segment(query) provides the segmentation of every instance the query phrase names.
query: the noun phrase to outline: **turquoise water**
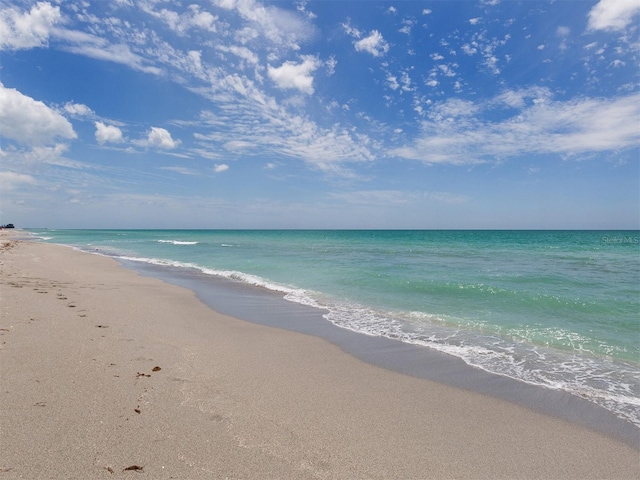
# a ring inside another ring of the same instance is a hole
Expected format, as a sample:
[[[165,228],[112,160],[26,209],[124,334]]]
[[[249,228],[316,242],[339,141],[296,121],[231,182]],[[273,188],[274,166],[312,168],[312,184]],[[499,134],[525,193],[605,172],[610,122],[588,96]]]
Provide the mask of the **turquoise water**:
[[[382,335],[440,350],[459,357],[475,367],[551,388],[566,390],[601,405],[640,427],[640,231],[232,231],[32,230],[44,241],[69,245],[88,251],[157,264],[190,268],[283,292],[288,300],[326,308],[325,318],[336,325],[370,335]]]

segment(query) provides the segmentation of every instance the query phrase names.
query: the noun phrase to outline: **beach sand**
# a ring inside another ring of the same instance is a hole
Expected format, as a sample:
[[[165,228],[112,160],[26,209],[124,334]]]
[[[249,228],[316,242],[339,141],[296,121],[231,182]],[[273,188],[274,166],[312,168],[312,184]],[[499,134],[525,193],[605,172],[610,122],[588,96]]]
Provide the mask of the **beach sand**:
[[[640,455],[637,449],[608,436],[499,399],[386,370],[360,361],[320,338],[258,325],[221,315],[200,302],[192,291],[126,270],[116,260],[43,243],[14,240],[21,232],[0,231],[0,479],[22,478],[37,479],[152,478],[156,479],[269,478],[391,479],[464,478],[481,479],[550,478],[640,478]]]

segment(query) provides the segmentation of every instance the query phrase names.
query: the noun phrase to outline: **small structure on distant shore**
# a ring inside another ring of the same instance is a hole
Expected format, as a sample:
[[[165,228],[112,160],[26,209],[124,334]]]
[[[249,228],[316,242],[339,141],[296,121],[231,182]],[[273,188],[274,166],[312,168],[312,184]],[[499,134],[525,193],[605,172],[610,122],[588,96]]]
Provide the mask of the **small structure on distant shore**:
[[[8,224],[0,226],[0,229],[10,229],[15,228],[14,224],[10,223],[8,223]]]

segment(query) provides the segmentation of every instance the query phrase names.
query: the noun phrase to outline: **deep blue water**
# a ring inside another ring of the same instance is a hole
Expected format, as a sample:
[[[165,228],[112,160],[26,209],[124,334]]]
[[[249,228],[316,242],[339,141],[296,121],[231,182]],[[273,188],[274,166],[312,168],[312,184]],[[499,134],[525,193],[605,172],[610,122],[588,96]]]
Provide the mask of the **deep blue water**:
[[[640,231],[268,231],[32,230],[45,241],[69,245],[88,251],[162,265],[190,268],[283,292],[288,300],[325,308],[329,313],[324,317],[337,325],[366,334],[386,336],[447,352],[485,370],[552,388],[565,390],[594,401],[640,427]]]

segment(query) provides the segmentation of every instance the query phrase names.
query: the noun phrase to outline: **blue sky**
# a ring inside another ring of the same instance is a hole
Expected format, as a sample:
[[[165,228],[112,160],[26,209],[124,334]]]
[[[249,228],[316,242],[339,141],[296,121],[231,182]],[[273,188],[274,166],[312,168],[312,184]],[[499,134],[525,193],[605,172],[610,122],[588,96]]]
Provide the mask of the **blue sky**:
[[[98,0],[0,1],[0,222],[25,227],[80,228],[640,228],[640,175],[639,0],[561,1],[336,1],[262,2],[255,0]]]

